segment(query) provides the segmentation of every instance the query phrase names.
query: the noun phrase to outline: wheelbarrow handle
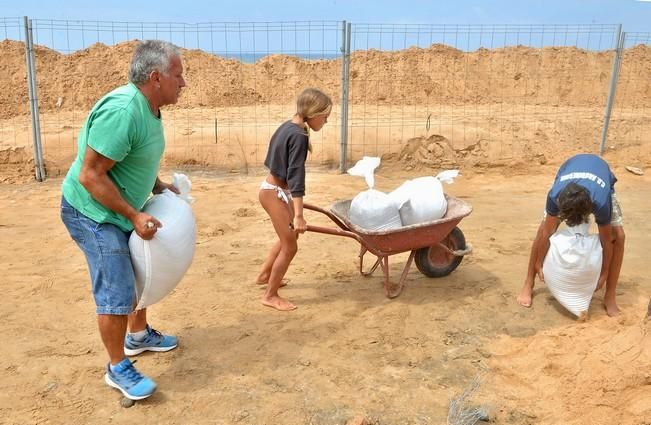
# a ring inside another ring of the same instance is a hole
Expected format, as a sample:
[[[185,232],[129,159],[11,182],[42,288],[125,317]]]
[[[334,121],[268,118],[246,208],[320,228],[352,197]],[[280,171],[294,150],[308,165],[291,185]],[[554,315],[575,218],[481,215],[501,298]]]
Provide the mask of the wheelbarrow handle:
[[[360,236],[353,232],[345,230],[333,228],[310,225],[307,225],[307,231],[313,232],[347,237],[357,240],[360,244],[364,245],[363,241]]]
[[[338,217],[331,212],[320,207],[307,203],[303,205],[304,209],[315,211],[325,215],[329,218],[341,229],[345,231],[349,231],[350,229],[346,224],[341,221]]]

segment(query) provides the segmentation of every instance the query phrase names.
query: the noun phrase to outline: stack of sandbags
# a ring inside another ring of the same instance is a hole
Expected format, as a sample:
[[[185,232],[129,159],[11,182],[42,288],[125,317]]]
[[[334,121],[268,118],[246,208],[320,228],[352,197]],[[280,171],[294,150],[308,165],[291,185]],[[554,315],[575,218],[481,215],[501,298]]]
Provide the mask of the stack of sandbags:
[[[591,300],[597,285],[601,270],[602,262],[602,249],[598,234],[589,234],[589,222],[580,225],[559,230],[550,237],[550,246],[543,264],[543,271],[545,283],[556,300],[571,313],[579,317],[587,313]]]
[[[360,193],[352,200],[349,213],[349,217],[352,223],[367,230],[382,231],[395,229],[405,226],[429,222],[443,218],[447,211],[447,201],[441,182],[451,183],[459,174],[459,170],[449,170],[439,173],[436,177],[428,176],[408,180],[388,195],[374,189],[374,170],[380,165],[380,157],[364,157],[348,170],[349,175],[364,176],[369,189]]]

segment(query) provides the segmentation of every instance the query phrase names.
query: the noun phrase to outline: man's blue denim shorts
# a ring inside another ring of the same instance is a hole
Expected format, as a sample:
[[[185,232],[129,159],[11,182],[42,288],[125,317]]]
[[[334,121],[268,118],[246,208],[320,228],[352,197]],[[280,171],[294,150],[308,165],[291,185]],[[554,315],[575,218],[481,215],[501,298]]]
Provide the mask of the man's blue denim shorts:
[[[97,314],[112,315],[126,315],[133,311],[136,303],[135,278],[128,245],[129,236],[131,232],[126,232],[111,223],[98,223],[88,218],[73,207],[62,196],[61,207],[61,218],[72,238],[83,252],[86,258],[91,278],[93,295],[95,300]]]

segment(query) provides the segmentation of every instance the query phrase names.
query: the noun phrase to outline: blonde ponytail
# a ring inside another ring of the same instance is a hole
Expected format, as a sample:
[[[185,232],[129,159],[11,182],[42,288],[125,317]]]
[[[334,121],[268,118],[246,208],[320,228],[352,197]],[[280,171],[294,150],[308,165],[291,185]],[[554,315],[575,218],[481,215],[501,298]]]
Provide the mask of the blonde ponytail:
[[[320,90],[315,88],[307,88],[297,97],[297,110],[296,114],[301,117],[303,121],[305,121],[318,115],[330,113],[332,108],[332,101],[329,96],[328,96]],[[312,145],[310,139],[310,135],[309,126],[305,125],[306,134],[308,138],[308,151],[312,154]]]

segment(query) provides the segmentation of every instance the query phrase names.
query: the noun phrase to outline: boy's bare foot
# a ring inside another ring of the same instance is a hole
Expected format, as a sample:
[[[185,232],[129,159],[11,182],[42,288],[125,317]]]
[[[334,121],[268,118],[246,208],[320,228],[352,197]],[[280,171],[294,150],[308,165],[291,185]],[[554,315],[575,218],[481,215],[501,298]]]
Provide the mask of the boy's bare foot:
[[[621,311],[618,307],[615,300],[614,299],[610,300],[611,299],[604,298],[604,306],[607,312],[608,316],[613,317],[617,316],[620,312]]]
[[[527,308],[531,307],[532,303],[533,293],[533,285],[529,285],[526,281],[520,293],[517,298],[517,302],[522,306]]]
[[[266,297],[262,299],[262,304],[266,306],[274,308],[280,311],[291,311],[296,309],[298,307],[288,301],[284,299],[279,296],[273,296],[271,297]]]
[[[290,281],[291,280],[287,278],[283,278],[279,287],[282,287],[287,286],[287,285]],[[267,285],[268,283],[268,279],[266,280],[260,280],[256,281],[256,284],[259,285]]]

